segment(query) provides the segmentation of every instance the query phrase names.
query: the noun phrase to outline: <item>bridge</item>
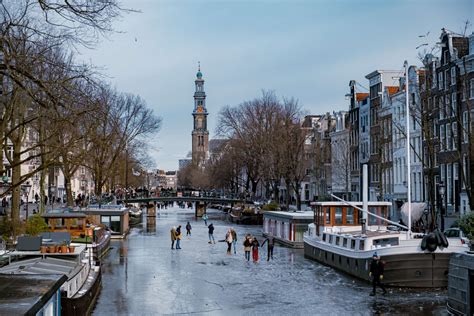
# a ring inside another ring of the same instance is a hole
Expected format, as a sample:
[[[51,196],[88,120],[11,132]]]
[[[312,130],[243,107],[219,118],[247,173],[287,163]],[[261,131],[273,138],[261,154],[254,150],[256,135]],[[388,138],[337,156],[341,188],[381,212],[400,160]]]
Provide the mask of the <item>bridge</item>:
[[[147,204],[147,210],[152,217],[156,212],[156,202],[194,202],[195,206],[195,217],[201,217],[205,213],[208,205],[211,204],[230,204],[232,208],[234,204],[239,203],[243,203],[247,202],[243,199],[229,198],[212,197],[194,196],[159,196],[155,197],[143,197],[120,199],[117,200],[118,203],[135,204]]]

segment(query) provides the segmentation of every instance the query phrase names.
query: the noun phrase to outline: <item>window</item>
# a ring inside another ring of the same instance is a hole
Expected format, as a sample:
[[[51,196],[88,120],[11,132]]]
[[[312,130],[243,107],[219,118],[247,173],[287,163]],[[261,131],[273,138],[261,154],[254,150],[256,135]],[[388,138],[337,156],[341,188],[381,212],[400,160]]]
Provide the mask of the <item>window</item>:
[[[356,240],[352,239],[351,240],[351,249],[355,249]]]
[[[474,79],[470,79],[469,97],[470,99],[474,99]]]
[[[335,224],[342,224],[342,209],[341,207],[337,207],[335,211]]]
[[[448,204],[452,204],[452,199],[453,195],[452,188],[452,164],[448,164],[447,167],[447,181],[446,188],[447,202]]]
[[[442,95],[439,99],[439,107],[438,105],[439,113],[439,117],[440,119],[444,119],[445,117],[445,109],[444,98]]]
[[[432,79],[433,77],[432,89],[436,89],[435,88],[437,85],[436,68],[436,64],[434,62],[432,65],[433,69],[432,67]]]
[[[445,149],[445,125],[440,125],[440,132],[439,136],[440,140],[440,147],[441,151],[444,151]]]
[[[451,69],[451,85],[455,85],[456,83],[456,69],[457,68],[453,67]]]
[[[352,207],[348,207],[346,210],[346,224],[354,224],[354,209]]]
[[[343,247],[347,247],[348,241],[348,239],[347,238],[343,238]]]
[[[340,242],[340,236],[337,236],[335,242],[335,244],[339,246]]]
[[[444,64],[447,64],[449,61],[449,52],[450,51],[446,50],[444,52]]]
[[[441,70],[438,74],[438,89],[441,90],[444,88],[443,76],[443,72]]]
[[[331,222],[331,211],[330,207],[327,207],[326,210],[326,224],[330,224]]]
[[[113,235],[115,233],[121,234],[121,225],[120,216],[110,216],[106,215],[108,216],[101,216],[101,223],[105,225],[111,229]]]
[[[446,117],[450,117],[452,115],[451,111],[450,98],[448,94],[445,98],[445,113]]]
[[[363,240],[359,240],[359,250],[364,250],[365,241]]]
[[[452,134],[451,125],[452,124],[448,123],[446,125],[446,145],[445,149],[449,151],[450,150],[452,149],[452,141],[453,143]]]
[[[445,90],[448,90],[449,88],[449,82],[448,78],[449,76],[449,72],[447,69],[445,72],[445,82],[446,80],[444,87],[445,85]]]
[[[455,116],[456,116],[457,112],[457,97],[455,91],[453,94],[452,92],[451,99],[452,115]]]
[[[457,138],[458,134],[457,131],[457,122],[453,122],[452,125],[452,140],[453,138],[452,145],[452,149],[455,150],[457,149]]]

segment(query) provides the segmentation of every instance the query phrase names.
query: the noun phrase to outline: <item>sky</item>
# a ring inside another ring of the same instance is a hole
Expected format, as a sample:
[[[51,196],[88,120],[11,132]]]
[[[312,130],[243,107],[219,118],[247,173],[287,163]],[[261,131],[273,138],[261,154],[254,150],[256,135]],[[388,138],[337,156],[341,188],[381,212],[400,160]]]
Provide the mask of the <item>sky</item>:
[[[367,0],[292,0],[220,1],[198,0],[121,0],[122,6],[140,11],[139,13],[127,13],[113,23],[115,32],[103,37],[93,49],[81,48],[78,59],[99,67],[111,85],[121,91],[140,95],[162,120],[161,130],[148,138],[149,152],[159,169],[178,170],[178,160],[186,157],[191,148],[193,98],[198,60],[205,80],[206,102],[210,139],[217,138],[215,131],[219,110],[226,105],[234,106],[260,96],[262,90],[273,90],[279,97],[295,97],[307,114],[317,114],[348,109],[348,102],[345,98],[350,80],[355,80],[364,87],[369,87],[365,75],[377,69],[402,70],[405,59],[411,64],[419,65],[417,45],[428,43],[435,46],[442,28],[461,33],[466,20],[473,22],[474,0],[399,0],[395,1]]]

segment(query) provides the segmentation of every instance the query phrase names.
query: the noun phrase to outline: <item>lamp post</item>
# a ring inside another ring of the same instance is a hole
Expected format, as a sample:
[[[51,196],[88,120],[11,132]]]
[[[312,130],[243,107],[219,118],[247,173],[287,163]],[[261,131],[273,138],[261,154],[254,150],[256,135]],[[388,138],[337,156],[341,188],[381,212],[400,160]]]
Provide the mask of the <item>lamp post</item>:
[[[440,197],[439,202],[440,217],[440,221],[441,231],[443,232],[445,227],[443,226],[445,225],[444,220],[444,202],[445,190],[445,186],[443,182],[440,182],[438,185],[438,192]]]
[[[31,185],[29,182],[28,180],[22,187],[23,187],[23,191],[26,196],[26,203],[25,207],[26,215],[26,223],[28,220],[29,215],[28,212],[29,194],[32,186]]]

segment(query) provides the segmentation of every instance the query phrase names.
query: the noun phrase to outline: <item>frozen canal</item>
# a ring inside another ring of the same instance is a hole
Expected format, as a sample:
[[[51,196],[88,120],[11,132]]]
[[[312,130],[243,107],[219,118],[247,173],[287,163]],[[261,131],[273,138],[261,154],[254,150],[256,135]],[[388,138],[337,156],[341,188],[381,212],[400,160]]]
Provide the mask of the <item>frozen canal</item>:
[[[94,315],[165,315],[182,314],[215,315],[386,315],[394,314],[419,315],[445,315],[446,291],[420,291],[393,289],[385,296],[370,297],[371,285],[350,278],[330,268],[304,258],[303,251],[276,246],[274,253],[274,261],[266,262],[265,251],[259,253],[263,259],[257,264],[245,262],[242,243],[244,234],[251,233],[261,239],[261,226],[248,226],[234,225],[239,237],[237,255],[226,256],[226,243],[208,244],[207,228],[201,220],[195,221],[192,210],[173,208],[157,212],[156,226],[134,228],[125,241],[112,241],[112,249],[103,261],[103,287],[94,311]],[[223,240],[230,223],[225,222],[221,211],[209,210],[209,218],[216,228],[214,234],[216,240]],[[170,250],[170,227],[179,224],[183,226],[182,250]],[[193,226],[191,239],[186,237],[184,226],[188,220]]]

